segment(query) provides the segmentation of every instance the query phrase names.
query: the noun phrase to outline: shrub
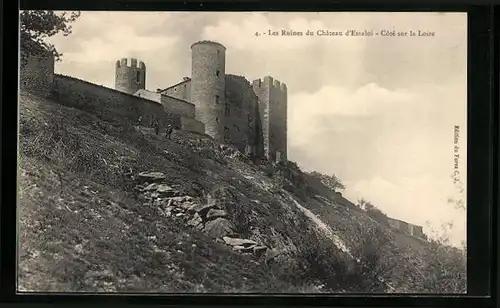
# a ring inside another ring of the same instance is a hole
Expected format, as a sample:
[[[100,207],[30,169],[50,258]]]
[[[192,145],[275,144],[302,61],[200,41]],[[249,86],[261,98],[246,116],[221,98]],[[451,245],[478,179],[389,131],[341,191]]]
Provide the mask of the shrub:
[[[356,252],[360,261],[359,263],[335,246],[332,240],[319,231],[314,229],[306,216],[299,213],[300,218],[296,225],[301,231],[294,240],[298,250],[288,258],[286,262],[272,268],[272,272],[279,277],[297,287],[325,285],[325,292],[345,291],[352,292],[382,292],[386,291],[386,285],[378,279],[383,269],[378,248],[379,243],[372,238],[364,240]],[[378,235],[374,233],[374,237]]]
[[[447,233],[448,231],[443,225],[443,234],[435,239],[430,240],[424,257],[425,267],[422,284],[422,292],[437,293],[465,293],[467,290],[467,280],[466,276],[467,266],[466,245],[460,248],[450,246]]]
[[[397,261],[394,259],[382,254],[383,251],[391,251],[397,253],[394,249],[393,240],[388,233],[381,228],[375,227],[359,231],[362,236],[358,241],[358,245],[352,249],[351,253],[359,260],[355,265],[350,275],[351,279],[355,279],[359,284],[359,291],[375,293],[382,293],[387,291],[387,284],[382,281],[390,274]]]
[[[366,199],[360,199],[358,202],[358,206],[364,210],[368,216],[369,216],[376,221],[386,226],[389,226],[389,217],[382,211],[370,202],[365,200]]]
[[[266,176],[271,178],[275,175],[276,171],[275,167],[272,165],[267,165],[263,167],[263,171]]]

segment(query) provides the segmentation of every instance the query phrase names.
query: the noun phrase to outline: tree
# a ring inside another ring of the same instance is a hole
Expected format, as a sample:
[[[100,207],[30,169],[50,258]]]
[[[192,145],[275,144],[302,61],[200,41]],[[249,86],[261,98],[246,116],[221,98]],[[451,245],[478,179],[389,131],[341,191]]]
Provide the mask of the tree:
[[[388,216],[382,211],[378,208],[372,203],[362,198],[362,199],[358,200],[358,206],[366,212],[370,217],[379,222],[385,225],[388,225]]]
[[[25,64],[28,57],[41,54],[48,50],[54,55],[56,61],[60,61],[62,54],[57,51],[54,45],[45,41],[46,38],[51,37],[62,32],[64,36],[71,34],[72,29],[70,24],[78,19],[80,15],[80,12],[71,12],[68,16],[68,12],[63,12],[57,13],[53,11],[47,11],[37,10],[35,11],[22,11],[20,14],[20,48],[22,52],[21,55],[21,65]]]
[[[335,174],[329,175],[322,174],[318,172],[314,171],[310,173],[310,175],[319,179],[322,183],[324,185],[331,189],[333,191],[339,190],[343,190],[346,188],[345,187],[338,177]]]
[[[359,201],[358,199],[358,206],[362,209],[367,210],[365,211],[370,211],[374,209],[375,207],[372,203],[368,201],[363,198],[362,197]]]

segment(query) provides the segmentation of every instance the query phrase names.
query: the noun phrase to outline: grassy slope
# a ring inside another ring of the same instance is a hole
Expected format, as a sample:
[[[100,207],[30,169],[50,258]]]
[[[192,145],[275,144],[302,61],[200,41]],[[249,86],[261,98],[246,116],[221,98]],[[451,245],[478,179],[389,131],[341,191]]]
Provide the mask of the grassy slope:
[[[314,247],[315,253],[309,263],[311,270],[319,258],[331,258],[325,263],[345,263],[350,265],[333,269],[333,274],[342,272],[375,285],[374,275],[387,281],[392,291],[418,291],[427,288],[420,274],[428,264],[422,261],[431,250],[423,242],[403,240],[362,213],[311,198],[302,201],[280,188],[258,167],[243,160],[222,155],[210,140],[188,133],[176,132],[172,141],[116,123],[104,122],[89,114],[23,93],[20,99],[21,124],[20,149],[20,251],[19,290],[47,291],[200,292],[320,292],[316,286],[322,281],[292,279],[284,275],[292,257],[283,258],[278,265],[232,251],[225,245],[186,225],[185,221],[163,217],[158,208],[145,203],[134,189],[138,173],[144,171],[158,171],[166,174],[168,183],[183,193],[203,202],[209,192],[213,194],[221,189],[225,199],[231,199],[225,205],[242,238],[250,238],[282,252],[282,256],[295,255],[303,269],[301,258],[310,253],[308,243],[326,246],[326,254]],[[294,206],[293,199],[316,215],[338,235],[356,258],[369,258],[378,251],[376,261],[362,263],[370,265],[372,276],[362,278],[347,258],[331,241],[313,241],[307,238],[317,227]],[[329,288],[335,291],[351,288],[360,283],[338,278],[338,284]]]

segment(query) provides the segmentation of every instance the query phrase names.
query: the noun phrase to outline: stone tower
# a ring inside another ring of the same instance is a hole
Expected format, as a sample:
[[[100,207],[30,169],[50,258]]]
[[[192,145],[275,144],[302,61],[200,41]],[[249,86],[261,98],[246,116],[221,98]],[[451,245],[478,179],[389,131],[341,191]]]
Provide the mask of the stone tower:
[[[230,140],[229,132],[223,129],[229,120],[230,115],[228,103],[226,103],[225,94],[225,54],[226,48],[219,43],[210,41],[200,41],[191,45],[192,55],[191,94],[191,101],[196,107],[196,119],[205,123],[205,133],[218,141],[222,142]]]
[[[264,142],[264,152],[267,158],[274,160],[287,160],[287,89],[286,84],[280,82],[267,75],[263,80],[259,79],[252,82],[253,89],[259,100],[259,110],[261,119]]]
[[[141,61],[137,67],[137,59],[132,58],[130,65],[128,67],[127,58],[123,58],[116,62],[115,89],[126,93],[133,94],[137,91],[141,89],[145,89],[146,75],[146,68],[145,64]]]

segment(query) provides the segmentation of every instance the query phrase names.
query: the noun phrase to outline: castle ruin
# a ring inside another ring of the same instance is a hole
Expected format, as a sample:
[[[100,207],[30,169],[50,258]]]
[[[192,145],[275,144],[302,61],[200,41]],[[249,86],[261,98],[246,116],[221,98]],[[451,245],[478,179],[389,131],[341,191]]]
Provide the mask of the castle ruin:
[[[244,77],[226,73],[225,66],[226,49],[222,44],[211,41],[200,41],[191,45],[192,63],[191,77],[184,77],[176,84],[154,91],[146,90],[146,66],[144,62],[133,59],[121,58],[115,64],[115,85],[113,89],[73,77],[54,73],[54,56],[49,52],[41,56],[30,56],[26,65],[22,65],[20,73],[20,88],[45,97],[51,97],[62,104],[82,109],[109,120],[136,123],[140,116],[150,125],[157,119],[161,127],[171,124],[178,129],[204,134],[219,142],[232,145],[242,152],[252,156],[261,157],[274,161],[287,160],[287,86],[269,76],[255,80],[251,83]]]
[[[217,42],[201,41],[192,45],[192,66],[191,77],[184,77],[176,84],[154,91],[146,91],[146,66],[144,62],[131,59],[130,66],[126,57],[117,61],[115,67],[115,85],[114,89],[69,76],[54,73],[54,55],[49,51],[40,55],[27,57],[26,63],[22,64],[19,75],[20,89],[33,93],[41,97],[49,97],[64,105],[84,110],[104,120],[136,123],[138,118],[142,117],[151,123],[155,119],[160,121],[162,127],[171,124],[181,130],[205,134],[222,143],[231,144],[244,153],[276,161],[287,160],[287,86],[269,76],[249,82],[245,77],[225,73],[225,47]],[[400,232],[422,238],[423,234],[422,227],[394,219],[389,218],[389,225]],[[340,204],[357,209],[355,205],[337,193],[336,201]]]
[[[192,118],[190,127],[196,126],[199,131],[222,143],[231,144],[237,147],[240,151],[258,156],[264,156],[272,160],[287,160],[287,88],[285,84],[278,81],[269,76],[256,80],[251,83],[241,76],[226,74],[225,65],[226,49],[222,44],[211,41],[200,41],[191,45],[192,59],[191,77],[184,77],[179,83],[154,91],[146,91],[146,65],[136,59],[132,59],[129,67],[126,58],[116,61],[115,84],[115,89],[161,103],[167,109],[172,109],[168,101],[176,100],[194,105],[194,119],[201,124],[196,125]]]

